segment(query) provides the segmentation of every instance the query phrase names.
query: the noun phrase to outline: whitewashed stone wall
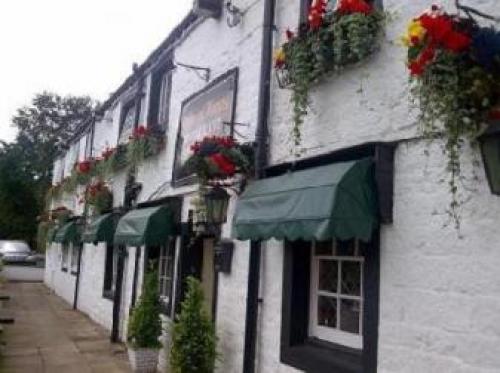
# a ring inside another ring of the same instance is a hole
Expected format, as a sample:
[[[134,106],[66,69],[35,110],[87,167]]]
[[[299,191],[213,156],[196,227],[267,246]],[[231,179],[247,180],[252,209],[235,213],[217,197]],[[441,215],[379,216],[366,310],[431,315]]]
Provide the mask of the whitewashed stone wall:
[[[475,170],[480,180],[472,182],[471,164],[474,156],[469,152],[464,157],[465,174],[468,178],[460,196],[468,202],[461,208],[462,226],[460,233],[455,230],[446,213],[450,199],[446,182],[439,181],[446,177],[446,161],[438,144],[430,148],[431,157],[423,156],[427,146],[421,141],[413,140],[399,145],[396,154],[394,223],[381,228],[381,262],[379,348],[379,372],[389,373],[424,372],[458,372],[462,373],[497,372],[500,368],[499,298],[500,282],[498,271],[500,252],[495,248],[500,235],[495,218],[500,214],[500,199],[490,194],[482,165]],[[373,141],[397,141],[418,137],[417,111],[408,105],[408,74],[404,63],[406,50],[397,43],[409,20],[432,3],[421,0],[404,1],[384,0],[384,8],[392,14],[380,52],[358,66],[348,68],[339,76],[333,76],[316,86],[311,95],[311,109],[303,126],[303,158]],[[264,248],[263,293],[264,300],[260,320],[258,363],[260,372],[297,372],[279,362],[283,251],[281,242],[271,241]],[[290,138],[292,109],[289,100],[289,90],[280,90],[274,83],[271,110],[271,161],[275,163],[292,160],[293,154]],[[299,1],[278,0],[277,25],[281,33],[276,39],[277,45],[283,41],[286,28],[294,29],[299,16]],[[500,5],[494,0],[470,0],[463,3],[480,8],[485,13],[500,14]],[[453,1],[442,1],[450,11],[454,11]]]
[[[112,319],[113,301],[103,297],[104,275],[106,251],[106,243],[99,243],[98,245],[88,244],[84,244],[82,255],[79,290],[78,309],[90,316],[95,321],[109,330],[111,330],[112,324]]]
[[[75,284],[76,276],[71,274],[70,261],[71,250],[69,250],[68,259],[68,268],[67,272],[61,270],[61,259],[62,255],[61,250],[61,244],[52,243],[46,253],[46,267],[44,277],[44,281],[46,285],[67,302],[73,306]]]

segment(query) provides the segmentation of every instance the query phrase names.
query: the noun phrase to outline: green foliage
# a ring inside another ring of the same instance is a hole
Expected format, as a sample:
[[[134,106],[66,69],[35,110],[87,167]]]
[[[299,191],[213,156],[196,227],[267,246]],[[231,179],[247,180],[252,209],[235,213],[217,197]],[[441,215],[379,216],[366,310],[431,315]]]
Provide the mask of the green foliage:
[[[162,331],[162,326],[160,316],[160,305],[158,289],[158,271],[149,271],[145,276],[143,291],[138,303],[134,308],[131,316],[129,320],[128,331],[128,342],[131,347],[136,348],[150,348],[157,349],[161,348],[161,343],[158,341]]]
[[[140,164],[147,158],[156,155],[160,150],[163,144],[161,137],[151,134],[136,138],[132,138],[127,145],[127,161],[130,166],[134,167]]]
[[[46,204],[46,197],[61,192],[60,188],[47,192],[51,183],[53,162],[58,153],[63,150],[81,122],[89,117],[97,104],[88,97],[80,97],[72,96],[62,97],[54,93],[45,92],[35,95],[30,106],[20,108],[12,119],[12,123],[19,131],[14,143],[8,144],[0,144],[0,238],[8,238],[25,240],[33,245],[36,241],[37,227],[36,217],[42,212]]]
[[[47,243],[48,239],[48,234],[54,227],[55,226],[53,222],[49,221],[41,221],[38,226],[36,242],[37,242],[37,251],[41,252],[45,252],[46,250]]]
[[[354,14],[341,15],[336,13],[327,14],[321,27],[316,30],[312,30],[303,25],[298,35],[290,40],[282,46],[284,54],[284,65],[279,72],[285,75],[286,84],[292,91],[291,101],[293,106],[293,126],[292,133],[294,140],[295,146],[299,146],[301,142],[301,127],[308,110],[310,88],[331,72],[338,72],[347,66],[363,60],[373,53],[378,46],[379,37],[385,17],[383,12],[375,11],[367,15],[358,13]]]
[[[438,49],[434,62],[426,67],[422,75],[412,79],[411,93],[413,99],[420,109],[420,121],[423,134],[429,139],[445,138],[445,152],[448,158],[447,169],[450,175],[449,186],[452,197],[450,205],[449,214],[458,229],[460,220],[458,209],[460,203],[458,199],[458,183],[461,177],[461,153],[466,140],[476,147],[477,138],[485,128],[489,111],[491,110],[496,102],[494,93],[500,91],[500,83],[491,75],[477,65],[472,66],[468,60],[462,55]],[[411,48],[409,53],[414,53]]]
[[[213,323],[207,313],[205,307],[203,293],[200,282],[192,277],[188,277],[187,282],[188,287],[186,298],[182,304],[182,309],[180,314],[173,326],[172,339],[172,347],[170,357],[171,369],[172,373],[213,373],[217,356],[216,348],[217,340]]]

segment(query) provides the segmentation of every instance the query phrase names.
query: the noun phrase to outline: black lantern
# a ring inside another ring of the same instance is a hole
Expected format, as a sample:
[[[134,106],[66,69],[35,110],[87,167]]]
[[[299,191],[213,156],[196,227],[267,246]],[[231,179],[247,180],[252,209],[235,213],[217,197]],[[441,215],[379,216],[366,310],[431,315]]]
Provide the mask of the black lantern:
[[[206,211],[206,217],[208,225],[219,225],[225,223],[227,219],[227,210],[229,202],[229,195],[226,190],[221,187],[214,187],[204,195],[205,199]]]
[[[232,258],[233,258],[234,243],[230,240],[222,240],[217,242],[215,246],[214,255],[214,265],[215,271],[229,274],[231,271]]]
[[[492,123],[491,124],[486,132],[479,138],[481,149],[481,151],[487,177],[491,192],[496,195],[500,195],[500,120],[499,120]]]

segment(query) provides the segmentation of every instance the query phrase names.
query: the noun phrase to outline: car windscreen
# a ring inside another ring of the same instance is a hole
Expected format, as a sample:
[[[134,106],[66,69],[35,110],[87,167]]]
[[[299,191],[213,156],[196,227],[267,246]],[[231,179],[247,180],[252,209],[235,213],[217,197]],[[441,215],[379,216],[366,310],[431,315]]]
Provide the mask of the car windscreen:
[[[0,248],[0,252],[3,253],[28,253],[31,251],[29,247],[26,243],[22,242],[17,242],[11,241],[13,242],[6,241],[8,242],[3,242],[3,243]]]

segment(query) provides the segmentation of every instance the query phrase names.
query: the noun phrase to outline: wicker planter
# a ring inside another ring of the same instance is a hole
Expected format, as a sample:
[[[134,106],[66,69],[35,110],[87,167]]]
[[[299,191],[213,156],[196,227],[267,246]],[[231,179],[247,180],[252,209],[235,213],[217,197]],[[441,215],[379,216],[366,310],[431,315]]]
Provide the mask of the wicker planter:
[[[157,372],[158,359],[159,355],[159,350],[157,349],[141,348],[135,349],[129,346],[128,351],[129,360],[132,368],[134,372],[143,373],[153,373]]]

